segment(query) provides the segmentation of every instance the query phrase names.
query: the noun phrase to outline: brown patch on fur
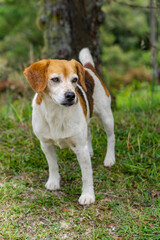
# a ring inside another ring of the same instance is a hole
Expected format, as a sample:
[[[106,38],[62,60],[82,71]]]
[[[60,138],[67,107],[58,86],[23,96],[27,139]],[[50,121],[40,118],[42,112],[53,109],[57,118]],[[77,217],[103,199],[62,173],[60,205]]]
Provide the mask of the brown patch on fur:
[[[92,116],[93,112],[93,95],[94,85],[94,81],[91,75],[86,71],[85,72],[85,83],[87,90],[86,95],[88,100],[90,112],[90,117]]]
[[[87,92],[83,93],[80,88],[77,87],[76,90],[78,97],[79,99],[80,97],[80,100],[85,116],[87,115],[87,104],[83,94],[87,94],[86,95],[88,102],[90,114],[90,118],[92,116],[93,112],[93,97],[94,85],[94,81],[91,75],[86,71],[85,72],[85,81],[86,91]],[[78,84],[83,88],[80,81],[78,81]]]
[[[25,69],[24,73],[28,80],[32,88],[38,93],[44,90],[46,86],[47,80],[46,76],[47,68],[49,64],[49,60],[42,60],[33,64],[29,67]]]
[[[41,104],[43,97],[42,93],[41,92],[39,93],[38,94],[36,98],[36,102],[39,106]]]
[[[95,68],[94,67],[91,63],[86,63],[84,66],[84,67],[89,69],[93,71],[96,76],[97,76],[101,83],[105,91],[107,96],[109,97],[110,96],[109,92],[107,88],[103,82],[102,80],[97,73]]]
[[[77,75],[78,73],[80,83],[85,92],[87,91],[85,83],[85,70],[83,66],[77,61],[73,59],[71,61],[74,65],[77,71]]]
[[[66,79],[71,73],[77,73],[76,68],[72,65],[71,61],[63,60],[50,60],[50,63],[47,70],[47,77],[49,78],[50,75],[54,73],[61,74],[63,74]]]
[[[87,107],[86,102],[84,98],[83,94],[79,88],[77,86],[76,92],[79,100],[82,107],[85,118],[87,118]]]

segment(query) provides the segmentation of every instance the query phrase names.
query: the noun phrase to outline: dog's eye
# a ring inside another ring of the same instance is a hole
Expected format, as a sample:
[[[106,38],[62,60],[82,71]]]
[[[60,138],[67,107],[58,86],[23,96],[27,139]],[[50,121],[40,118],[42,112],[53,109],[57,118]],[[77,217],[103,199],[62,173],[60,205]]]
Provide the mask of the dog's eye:
[[[77,79],[76,77],[72,79],[72,83],[77,83],[78,79],[78,77]]]
[[[55,78],[51,78],[51,81],[56,82],[60,82],[60,79],[57,77],[53,77]]]

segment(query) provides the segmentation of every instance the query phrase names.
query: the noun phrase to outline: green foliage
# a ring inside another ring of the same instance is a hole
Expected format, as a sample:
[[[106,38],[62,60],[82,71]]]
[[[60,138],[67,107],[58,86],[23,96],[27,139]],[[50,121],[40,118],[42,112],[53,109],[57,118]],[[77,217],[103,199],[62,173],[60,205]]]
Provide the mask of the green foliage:
[[[36,25],[36,21],[38,5],[36,0],[24,0],[22,1],[18,0],[14,1],[10,0],[2,0],[0,8],[0,52],[1,56],[7,59],[9,65],[15,68],[19,68],[24,65],[25,62],[32,61],[31,56],[34,56],[35,59],[40,57],[41,53],[41,49],[43,44],[42,32],[38,29]]]
[[[105,76],[110,71],[115,71],[120,73],[118,74],[124,74],[128,69],[133,68],[140,66],[145,66],[150,68],[151,57],[150,56],[150,45],[149,41],[150,33],[149,24],[150,26],[149,17],[149,9],[144,7],[132,7],[126,4],[141,6],[146,6],[150,3],[143,0],[137,0],[133,2],[126,0],[121,2],[117,1],[110,1],[110,3],[106,2],[103,8],[106,17],[104,25],[101,28],[101,38],[102,54],[103,66],[105,66],[104,70]],[[157,55],[157,60],[160,65],[160,59]],[[156,47],[159,47],[159,42]]]
[[[153,108],[153,109],[159,105],[160,99],[160,88],[158,85],[156,88],[154,92],[152,92],[152,91],[149,84],[145,83],[146,82],[140,83],[135,81],[134,80],[133,85],[129,85],[129,86],[120,90],[119,93],[116,98],[118,110],[124,108],[129,110],[135,109],[139,110],[139,111],[144,109],[146,110],[149,108]],[[137,87],[139,88],[137,89],[139,90],[135,90],[136,85],[141,85]]]

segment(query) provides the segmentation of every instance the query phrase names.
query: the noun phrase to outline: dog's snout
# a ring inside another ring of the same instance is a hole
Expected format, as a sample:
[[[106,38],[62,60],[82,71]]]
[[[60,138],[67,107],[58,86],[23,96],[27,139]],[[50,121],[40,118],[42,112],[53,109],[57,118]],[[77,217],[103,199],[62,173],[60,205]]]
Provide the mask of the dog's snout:
[[[75,93],[73,92],[66,92],[65,95],[66,100],[69,101],[73,101],[75,98]]]

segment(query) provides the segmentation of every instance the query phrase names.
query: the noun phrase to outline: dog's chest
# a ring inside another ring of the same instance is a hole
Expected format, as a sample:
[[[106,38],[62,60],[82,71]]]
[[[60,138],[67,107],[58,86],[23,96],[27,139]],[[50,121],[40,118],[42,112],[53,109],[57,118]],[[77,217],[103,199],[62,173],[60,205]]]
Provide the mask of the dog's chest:
[[[72,139],[75,138],[73,137],[79,135],[82,128],[81,122],[79,117],[74,113],[70,113],[68,108],[68,112],[66,112],[50,113],[45,116],[49,130],[49,134],[51,139],[53,140],[55,145],[59,146],[61,148],[69,147],[74,144]]]
[[[55,145],[57,145],[62,148],[67,147],[68,144],[67,143],[69,139],[73,136],[76,129],[73,131],[70,124],[68,122],[64,122],[60,120],[62,119],[55,119],[53,118],[48,120],[48,123],[50,130],[51,139],[54,141]],[[73,127],[76,128],[76,126]]]

